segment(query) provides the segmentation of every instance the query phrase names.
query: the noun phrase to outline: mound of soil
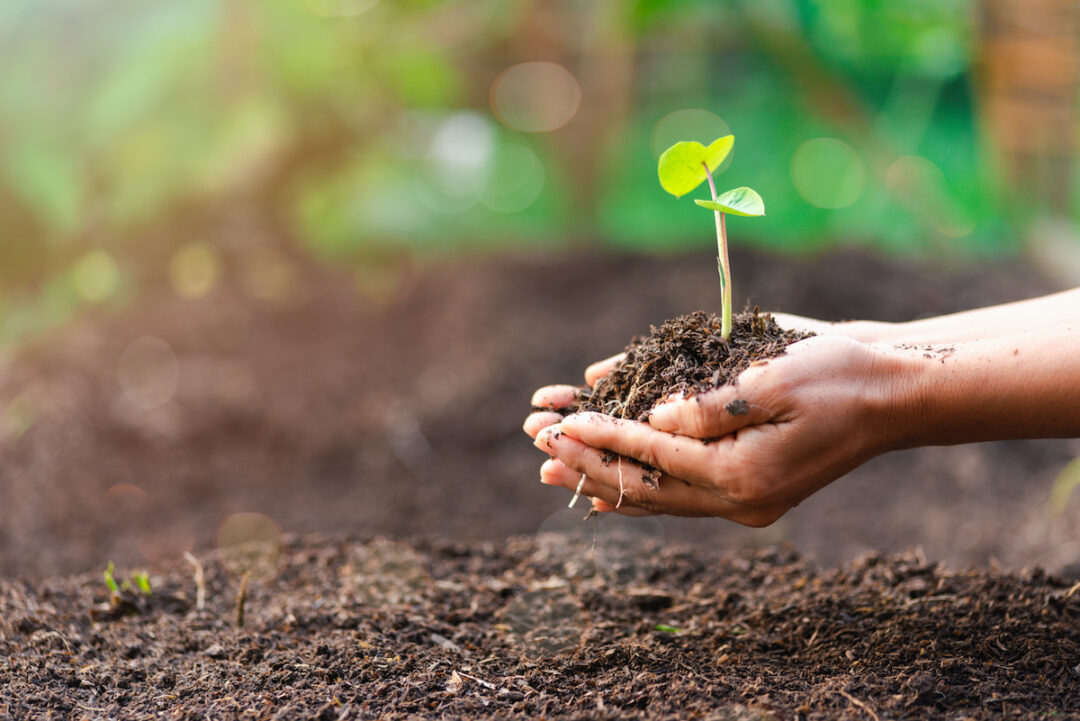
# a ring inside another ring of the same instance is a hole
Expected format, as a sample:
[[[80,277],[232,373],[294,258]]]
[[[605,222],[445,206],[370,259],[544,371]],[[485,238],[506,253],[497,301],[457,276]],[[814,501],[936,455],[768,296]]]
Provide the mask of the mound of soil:
[[[787,346],[813,335],[780,328],[770,314],[760,315],[756,309],[733,316],[731,337],[725,340],[721,334],[722,320],[720,316],[699,311],[670,320],[651,328],[650,336],[634,339],[626,349],[626,358],[593,388],[582,388],[577,405],[568,410],[596,411],[617,417],[645,421],[657,401],[674,394],[695,394],[728,384],[753,363],[781,355]]]
[[[1041,573],[1012,575],[971,571],[951,573],[917,555],[869,556],[835,570],[819,570],[787,548],[719,555],[690,547],[653,548],[602,524],[587,531],[508,539],[505,544],[297,538],[256,550],[273,574],[247,583],[244,627],[235,624],[241,566],[225,551],[202,558],[204,607],[190,566],[172,565],[152,576],[153,596],[112,615],[99,573],[32,584],[0,580],[0,718],[174,719],[237,718],[311,719],[410,718],[684,719],[877,718],[967,719],[1060,717],[1080,712],[1080,587]]]

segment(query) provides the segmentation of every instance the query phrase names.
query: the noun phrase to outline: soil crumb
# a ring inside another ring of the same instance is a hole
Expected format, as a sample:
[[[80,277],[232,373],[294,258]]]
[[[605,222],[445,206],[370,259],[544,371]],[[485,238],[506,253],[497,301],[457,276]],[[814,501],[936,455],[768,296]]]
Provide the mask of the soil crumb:
[[[814,334],[780,328],[770,314],[760,314],[756,308],[751,312],[744,312],[734,316],[731,338],[725,342],[721,334],[722,320],[720,316],[699,311],[672,319],[651,328],[651,335],[646,338],[635,338],[627,348],[625,360],[591,389],[583,389],[574,411],[597,411],[618,417],[644,421],[658,401],[673,394],[680,393],[692,395],[728,384],[754,362],[776,357],[784,353],[787,346],[809,337]]]

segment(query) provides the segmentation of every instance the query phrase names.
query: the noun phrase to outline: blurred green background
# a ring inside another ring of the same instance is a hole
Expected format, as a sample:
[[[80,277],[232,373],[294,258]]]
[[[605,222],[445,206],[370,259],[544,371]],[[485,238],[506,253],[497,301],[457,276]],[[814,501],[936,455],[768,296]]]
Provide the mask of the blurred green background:
[[[0,343],[57,323],[82,307],[129,301],[151,276],[192,298],[207,294],[225,275],[224,253],[248,259],[254,288],[287,286],[288,263],[311,256],[369,278],[395,259],[506,249],[583,246],[667,251],[711,246],[711,220],[688,200],[676,201],[659,189],[654,168],[658,154],[671,142],[736,133],[736,147],[719,184],[755,186],[766,200],[766,219],[731,223],[732,242],[806,254],[842,243],[951,260],[1024,252],[1049,228],[1074,246],[1078,205],[1075,163],[1079,6],[1071,0],[909,0],[904,3],[845,0],[194,0],[6,0],[0,4],[0,233]],[[268,231],[263,241],[232,247],[230,218],[256,216]]]

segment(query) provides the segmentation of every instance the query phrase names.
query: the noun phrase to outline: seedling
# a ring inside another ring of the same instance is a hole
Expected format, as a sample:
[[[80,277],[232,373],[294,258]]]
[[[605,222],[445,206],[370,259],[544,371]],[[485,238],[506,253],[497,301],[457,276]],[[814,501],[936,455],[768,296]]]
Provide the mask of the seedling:
[[[661,155],[658,165],[659,180],[664,190],[678,198],[696,189],[703,182],[707,180],[713,200],[695,199],[696,204],[714,212],[717,232],[718,256],[717,260],[722,289],[722,338],[729,340],[732,327],[732,301],[731,276],[727,244],[725,214],[753,217],[765,215],[762,197],[750,187],[741,187],[729,190],[718,196],[712,175],[729,154],[734,144],[734,135],[727,135],[716,140],[706,147],[700,143],[683,141],[675,143]]]
[[[111,599],[114,604],[118,601],[123,591],[132,591],[136,589],[146,596],[153,595],[148,573],[144,571],[135,571],[130,578],[124,579],[119,585],[116,580],[114,563],[110,560],[103,574],[104,581],[110,592]]]
[[[110,591],[112,599],[115,599],[119,597],[120,591],[119,587],[114,577],[115,568],[113,562],[110,560],[103,574],[104,581]]]

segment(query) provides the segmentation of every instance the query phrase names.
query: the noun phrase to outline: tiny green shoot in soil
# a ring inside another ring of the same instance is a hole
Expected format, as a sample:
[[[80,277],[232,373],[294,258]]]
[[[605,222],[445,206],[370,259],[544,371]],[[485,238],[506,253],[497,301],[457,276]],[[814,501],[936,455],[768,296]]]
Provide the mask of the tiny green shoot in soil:
[[[103,574],[104,581],[110,592],[111,597],[114,602],[120,597],[121,592],[136,589],[146,596],[153,595],[148,573],[144,571],[135,571],[129,579],[125,579],[118,585],[115,576],[115,565],[110,560]]]
[[[714,141],[707,147],[697,142],[680,141],[668,148],[659,158],[658,173],[661,186],[668,192],[678,198],[694,190],[704,181],[708,181],[712,200],[695,199],[696,204],[714,212],[717,232],[718,256],[718,267],[722,289],[722,337],[726,340],[730,338],[732,327],[732,301],[731,276],[727,244],[725,214],[753,217],[764,215],[764,204],[760,194],[748,187],[739,187],[718,195],[712,175],[731,152],[734,142],[734,135],[726,135]]]

